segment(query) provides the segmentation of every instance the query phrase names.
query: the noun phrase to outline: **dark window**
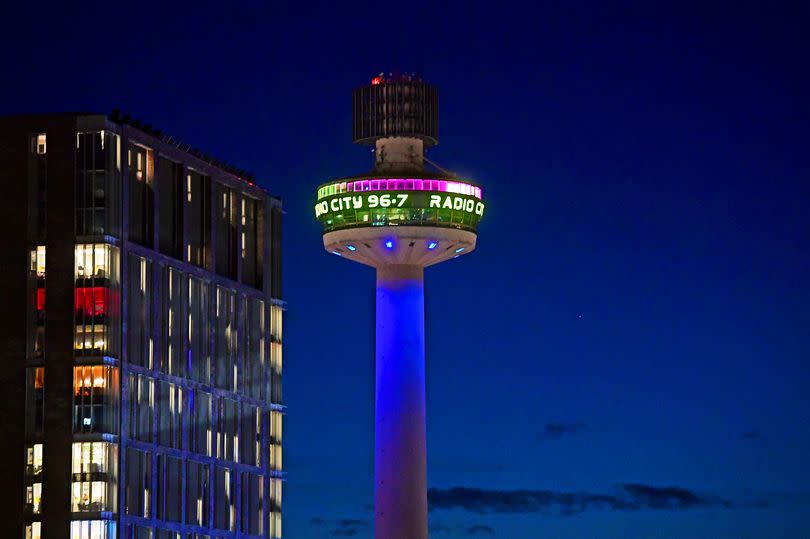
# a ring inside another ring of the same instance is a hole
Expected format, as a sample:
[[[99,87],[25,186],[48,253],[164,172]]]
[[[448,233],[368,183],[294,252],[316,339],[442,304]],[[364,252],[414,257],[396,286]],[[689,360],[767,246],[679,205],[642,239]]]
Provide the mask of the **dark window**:
[[[261,289],[263,284],[264,246],[264,207],[261,201],[248,197],[242,197],[242,220],[243,224],[242,237],[242,282],[252,286]]]
[[[76,154],[77,164],[76,200],[76,234],[80,236],[85,235],[120,235],[120,211],[118,210],[120,186],[120,138],[114,133],[107,131],[102,132],[78,133]]]
[[[44,417],[44,367],[27,368],[26,395],[26,420],[25,427],[26,433],[30,435],[43,433]]]
[[[186,260],[201,267],[210,268],[211,264],[210,242],[211,234],[210,200],[211,196],[211,182],[209,178],[191,170],[187,174],[186,196],[189,207],[189,234]]]
[[[127,448],[126,459],[125,508],[127,514],[149,518],[149,509],[151,505],[149,498],[151,491],[151,454],[131,448]]]
[[[220,184],[217,184],[215,205],[216,203],[216,269],[217,273],[232,279],[236,279],[237,265],[237,195],[235,191]]]
[[[152,266],[150,261],[135,255],[130,255],[128,275],[129,306],[127,314],[128,326],[127,331],[128,361],[133,364],[152,369],[152,358],[150,352],[150,326],[152,318],[150,311],[152,292]]]
[[[178,259],[183,259],[183,210],[185,202],[185,192],[182,165],[161,157],[158,161],[158,167],[157,179],[159,203],[159,248],[161,252]]]
[[[281,299],[282,294],[281,257],[281,221],[282,211],[280,207],[276,207],[271,210],[270,223],[270,228],[271,250],[270,254],[271,274],[270,293],[271,297]]]
[[[220,529],[234,531],[235,527],[234,517],[235,483],[235,472],[227,468],[216,466],[214,469],[214,526]]]
[[[129,175],[129,240],[151,248],[154,242],[153,227],[154,218],[153,159],[153,152],[136,145],[129,145],[127,156]]]
[[[182,460],[165,455],[158,455],[158,459],[157,463],[158,467],[157,502],[157,517],[164,520],[177,522],[181,521],[182,515],[182,499],[181,495],[182,485]]]
[[[209,523],[209,469],[208,465],[192,461],[188,461],[186,465],[186,520],[187,524],[207,527]]]

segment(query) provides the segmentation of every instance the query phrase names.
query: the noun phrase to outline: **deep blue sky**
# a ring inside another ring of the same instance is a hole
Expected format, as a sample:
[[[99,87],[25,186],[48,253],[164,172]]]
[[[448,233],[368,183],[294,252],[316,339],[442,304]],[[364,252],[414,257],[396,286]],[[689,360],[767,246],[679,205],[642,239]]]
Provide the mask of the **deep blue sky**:
[[[432,536],[439,538],[781,538],[810,537],[810,82],[810,8],[807,3],[714,4],[518,3],[311,3],[127,4],[113,10],[110,1],[93,7],[80,3],[2,7],[0,113],[121,109],[214,154],[254,171],[262,184],[285,200],[285,399],[289,407],[285,435],[285,535],[297,539],[318,539],[339,533],[370,539],[373,492],[373,271],[324,253],[312,208],[316,184],[370,168],[371,153],[350,143],[350,91],[383,70],[417,71],[440,89],[440,144],[430,158],[483,184],[488,206],[475,254],[428,270],[428,456]]]

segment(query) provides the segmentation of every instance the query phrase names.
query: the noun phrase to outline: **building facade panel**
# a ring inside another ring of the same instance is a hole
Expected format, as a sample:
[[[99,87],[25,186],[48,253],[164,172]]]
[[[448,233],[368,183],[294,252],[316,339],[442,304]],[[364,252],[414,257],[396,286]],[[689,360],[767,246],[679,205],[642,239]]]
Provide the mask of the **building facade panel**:
[[[12,212],[3,212],[7,227],[25,231],[8,246],[18,254],[3,269],[19,283],[4,301],[9,320],[3,331],[6,365],[0,383],[11,402],[4,414],[11,438],[4,448],[3,470],[20,502],[13,518],[0,523],[2,536],[94,538],[141,537],[280,537],[281,465],[281,360],[280,201],[226,167],[118,116],[62,115],[0,118],[0,140],[9,150],[0,165],[2,178],[28,182]]]

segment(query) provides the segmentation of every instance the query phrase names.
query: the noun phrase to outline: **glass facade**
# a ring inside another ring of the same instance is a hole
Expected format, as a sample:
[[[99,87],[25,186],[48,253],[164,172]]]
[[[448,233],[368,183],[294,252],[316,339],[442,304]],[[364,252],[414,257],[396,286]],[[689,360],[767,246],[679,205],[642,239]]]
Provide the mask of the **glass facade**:
[[[119,248],[108,244],[81,244],[76,246],[75,257],[75,275],[76,279],[75,300],[75,336],[74,347],[76,356],[95,357],[120,357],[120,331]]]
[[[76,133],[76,165],[77,169],[75,211],[77,236],[102,236],[107,235],[120,237],[121,229],[120,191],[121,187],[121,140],[119,135],[110,131]]]
[[[73,335],[69,412],[71,479],[65,490],[69,506],[71,539],[261,537],[281,537],[281,329],[283,304],[278,297],[281,279],[266,269],[278,267],[280,228],[273,235],[267,215],[279,214],[279,208],[255,187],[248,187],[214,169],[185,163],[194,159],[171,148],[152,148],[126,130],[106,128],[76,132],[67,149],[75,152],[75,199],[69,202],[74,220],[76,242],[72,260],[51,265],[74,273],[73,313],[67,312],[66,336]],[[37,132],[29,140],[29,223],[35,243],[28,248],[28,294],[25,384],[24,538],[37,539],[42,535],[44,487],[47,474],[46,379],[50,367],[46,326],[62,322],[46,309],[46,206],[47,153],[60,142]]]

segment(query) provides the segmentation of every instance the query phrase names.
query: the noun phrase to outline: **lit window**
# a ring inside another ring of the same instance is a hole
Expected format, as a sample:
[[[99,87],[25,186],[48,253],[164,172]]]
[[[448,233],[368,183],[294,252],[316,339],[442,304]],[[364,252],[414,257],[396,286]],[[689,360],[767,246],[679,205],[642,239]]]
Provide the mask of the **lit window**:
[[[92,277],[101,278],[105,278],[109,277],[110,256],[110,246],[106,244],[78,244],[75,249],[75,270],[77,278],[88,278]],[[43,266],[44,264],[44,251],[43,253]]]
[[[107,484],[103,481],[79,481],[72,484],[72,511],[76,512],[95,511],[103,511],[108,509],[107,498]]]
[[[35,483],[27,487],[26,494],[26,504],[29,505],[33,513],[36,514],[40,513],[41,503],[42,483]]]
[[[36,145],[35,149],[37,154],[42,155],[46,154],[46,134],[38,134],[36,137]]]
[[[33,522],[30,524],[26,525],[25,534],[25,539],[41,539],[41,522]]]
[[[109,460],[115,461],[117,446],[106,442],[78,442],[73,443],[72,458],[72,474],[91,473],[108,473],[111,468]]]
[[[32,264],[31,270],[36,272],[37,277],[45,277],[45,262],[46,250],[45,246],[37,246],[36,250],[31,252]]]
[[[70,539],[111,539],[116,537],[116,521],[93,520],[91,521],[83,520],[85,521],[71,521],[71,528]]]
[[[43,444],[35,444],[26,448],[26,473],[30,476],[35,476],[41,473],[42,469],[43,455]]]

